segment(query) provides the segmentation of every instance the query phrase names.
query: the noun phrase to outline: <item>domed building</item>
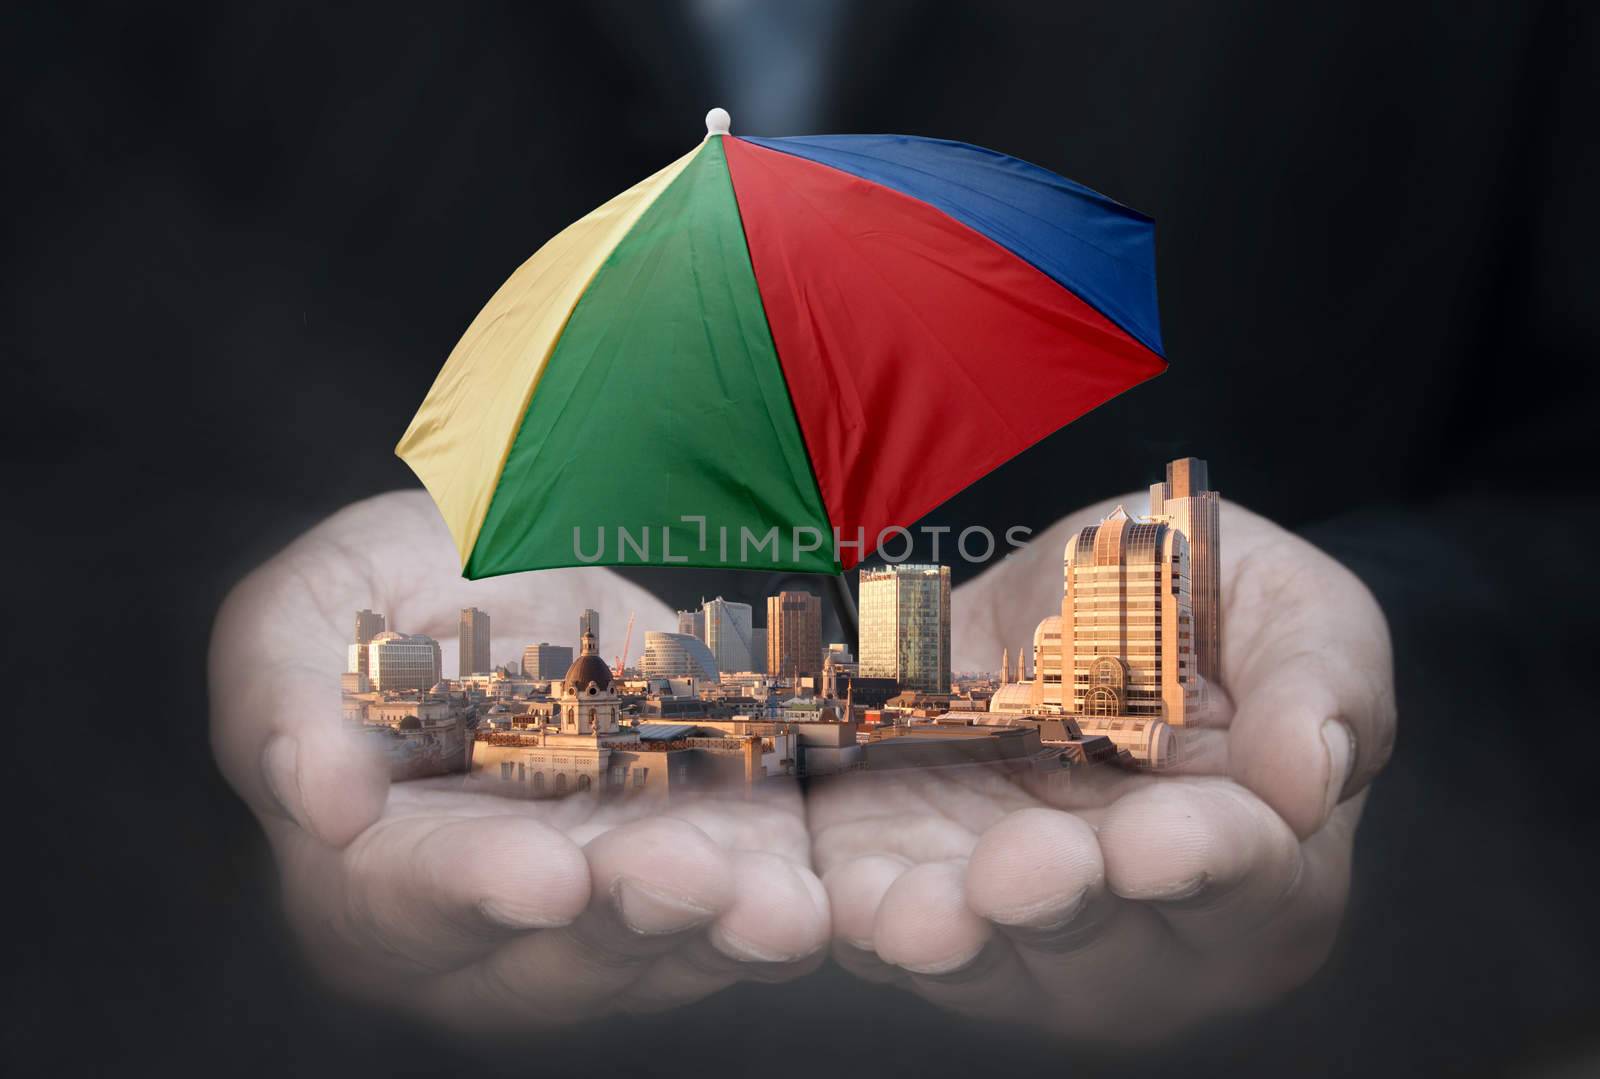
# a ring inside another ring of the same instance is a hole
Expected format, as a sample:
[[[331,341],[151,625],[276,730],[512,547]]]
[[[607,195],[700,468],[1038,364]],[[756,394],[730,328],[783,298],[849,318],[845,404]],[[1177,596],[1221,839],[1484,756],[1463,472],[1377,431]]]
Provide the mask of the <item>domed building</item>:
[[[513,797],[542,798],[589,792],[602,796],[632,795],[643,792],[659,795],[705,783],[754,782],[766,776],[791,772],[795,752],[791,735],[774,736],[703,727],[693,722],[622,724],[622,702],[612,670],[599,655],[594,635],[585,627],[580,653],[567,670],[551,712],[546,713],[537,701],[505,727],[503,716],[492,713],[471,735],[471,777],[490,784],[496,793]]]
[[[561,711],[561,730],[563,734],[584,735],[616,734],[619,728],[620,704],[613,687],[613,675],[608,665],[598,654],[593,632],[585,628],[581,643],[581,652],[568,670],[562,682]]]
[[[640,663],[640,671],[646,678],[672,678],[691,677],[712,685],[719,682],[719,672],[714,658],[708,647],[697,638],[686,634],[649,631],[645,633],[645,647]]]
[[[614,759],[613,747],[636,742],[637,734],[620,727],[621,705],[611,669],[599,655],[594,634],[587,626],[582,636],[581,653],[572,661],[559,685],[558,711],[548,717],[538,710],[512,718],[509,731],[491,718],[474,736],[470,768],[474,775],[496,781],[503,793],[524,797],[551,797],[596,789],[606,783],[620,787],[632,771],[620,758]]]

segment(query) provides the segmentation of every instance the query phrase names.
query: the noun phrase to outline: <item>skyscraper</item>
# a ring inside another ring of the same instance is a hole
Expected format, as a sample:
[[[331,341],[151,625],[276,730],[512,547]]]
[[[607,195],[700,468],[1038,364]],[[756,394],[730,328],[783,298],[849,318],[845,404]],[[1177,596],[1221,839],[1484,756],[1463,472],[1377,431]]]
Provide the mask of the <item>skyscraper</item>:
[[[684,635],[691,636],[704,642],[705,634],[703,609],[698,608],[691,610],[681,610],[676,612],[678,621],[678,633]]]
[[[356,611],[355,620],[354,639],[349,654],[348,671],[370,677],[368,651],[367,646],[376,635],[385,631],[386,627],[385,616],[366,609]]]
[[[946,566],[903,564],[861,570],[860,577],[860,610],[859,673],[864,677],[894,678],[903,689],[931,693],[950,692],[950,572]]]
[[[593,635],[597,648],[600,638],[600,618],[598,612],[593,609],[584,609],[579,616],[578,627],[578,634],[580,643],[586,634]]]
[[[379,691],[402,690],[429,690],[441,679],[441,656],[438,642],[423,635],[407,635],[387,630],[376,635],[368,645],[371,686]]]
[[[1120,507],[1097,525],[1087,526],[1067,542],[1064,563],[1065,584],[1060,625],[1062,704],[1065,710],[1091,718],[1128,717],[1161,720],[1180,727],[1198,702],[1190,589],[1190,558],[1187,538],[1165,522],[1132,518]]]
[[[490,673],[490,619],[488,614],[475,607],[461,609],[459,620],[459,675],[464,677],[473,673]]]
[[[750,671],[752,664],[752,607],[748,604],[726,601],[720,596],[704,604],[705,643],[714,657],[718,670],[722,672]]]
[[[751,631],[751,670],[756,673],[767,673],[767,650],[768,630],[763,627],[753,627]]]
[[[574,652],[571,646],[554,645],[542,642],[537,644],[530,644],[524,650],[522,660],[522,675],[535,680],[558,680],[564,677],[566,671],[574,662]]]
[[[765,671],[777,677],[813,676],[821,673],[822,658],[820,597],[804,591],[783,591],[767,598],[767,617]]]
[[[1198,674],[1214,684],[1220,681],[1221,636],[1220,623],[1220,494],[1209,488],[1207,462],[1190,456],[1167,463],[1165,482],[1150,487],[1150,519],[1175,526],[1187,539],[1189,547],[1194,643]]]

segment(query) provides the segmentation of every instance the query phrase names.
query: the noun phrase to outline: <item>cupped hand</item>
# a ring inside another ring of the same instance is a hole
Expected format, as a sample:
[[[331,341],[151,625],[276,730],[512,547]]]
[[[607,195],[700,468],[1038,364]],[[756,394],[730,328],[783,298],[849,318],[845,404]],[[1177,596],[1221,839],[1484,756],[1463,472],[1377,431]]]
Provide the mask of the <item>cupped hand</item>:
[[[1323,553],[1255,514],[1227,505],[1223,511],[1223,687],[1208,687],[1200,724],[1179,731],[1180,767],[1167,774],[1126,774],[1101,766],[1074,770],[1069,785],[982,770],[854,775],[814,787],[807,802],[815,862],[830,893],[838,958],[865,977],[901,982],[944,1006],[989,1019],[1022,1022],[1073,1037],[1127,1043],[1151,1040],[1211,1016],[1259,1004],[1306,980],[1322,964],[1335,936],[1348,892],[1350,858],[1366,786],[1389,757],[1396,725],[1387,626],[1374,600],[1357,579]],[[980,655],[1022,638],[1016,609],[1060,595],[1061,552],[1069,535],[1109,510],[1110,502],[1069,519],[1032,543],[1036,548],[956,593],[952,606],[967,648]]]
[[[491,611],[495,635],[521,642],[570,638],[578,611],[591,606],[613,627],[635,609],[649,623],[670,617],[658,601],[606,570],[561,570],[475,582],[463,581],[450,538],[425,494],[384,495],[347,508],[301,537],[235,587],[218,614],[210,656],[213,748],[224,774],[261,820],[280,866],[289,916],[317,967],[339,985],[453,1024],[509,1030],[569,1021],[620,1009],[656,1009],[692,1001],[741,978],[793,977],[816,963],[829,934],[826,895],[812,872],[802,804],[797,790],[706,792],[660,805],[637,796],[605,801],[584,793],[558,801],[525,802],[482,793],[460,777],[393,784],[368,738],[348,729],[341,719],[339,684],[355,610],[365,607],[386,612],[390,627],[454,642],[459,609],[472,605]]]

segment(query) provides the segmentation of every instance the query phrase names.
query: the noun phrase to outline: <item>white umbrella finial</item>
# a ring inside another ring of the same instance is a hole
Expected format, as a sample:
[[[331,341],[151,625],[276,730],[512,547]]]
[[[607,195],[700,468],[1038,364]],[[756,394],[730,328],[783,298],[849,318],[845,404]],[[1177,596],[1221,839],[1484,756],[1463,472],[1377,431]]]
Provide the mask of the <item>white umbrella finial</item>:
[[[712,135],[729,135],[731,126],[731,117],[727,110],[720,107],[714,107],[706,114],[705,121],[708,137]]]

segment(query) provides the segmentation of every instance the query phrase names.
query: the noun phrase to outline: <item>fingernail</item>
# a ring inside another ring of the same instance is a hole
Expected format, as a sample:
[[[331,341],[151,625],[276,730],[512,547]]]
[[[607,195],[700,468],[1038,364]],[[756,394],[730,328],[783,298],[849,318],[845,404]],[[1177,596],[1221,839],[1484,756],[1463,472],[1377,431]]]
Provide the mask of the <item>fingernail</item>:
[[[1345,724],[1337,720],[1326,720],[1321,728],[1321,734],[1329,756],[1329,774],[1324,806],[1323,819],[1327,819],[1341,800],[1354,764],[1354,748],[1352,735]]]
[[[915,964],[902,962],[896,964],[906,970],[916,974],[931,976],[942,976],[951,974],[971,965],[983,954],[987,940],[974,949],[958,953],[939,960],[930,960]]]
[[[498,899],[484,899],[478,903],[479,910],[487,920],[502,928],[517,931],[554,928],[567,922],[553,920],[544,912],[529,909],[523,905]]]
[[[1203,872],[1195,876],[1164,884],[1155,884],[1139,889],[1118,890],[1116,894],[1123,898],[1138,901],[1179,903],[1192,899],[1201,894],[1210,881],[1210,874]]]
[[[613,898],[619,917],[627,927],[642,935],[656,935],[681,931],[711,919],[715,911],[629,878],[619,878],[612,888]]]
[[[791,962],[803,958],[804,954],[785,954],[772,949],[761,948],[745,938],[729,932],[723,926],[719,925],[712,928],[708,936],[712,944],[719,952],[737,961],[774,963]]]
[[[283,815],[305,827],[298,777],[298,743],[292,736],[278,735],[269,741],[262,754],[262,773],[267,788]]]
[[[1063,903],[1054,896],[1033,904],[994,911],[990,916],[993,921],[1008,926],[1045,931],[1059,930],[1071,922],[1082,912],[1088,901],[1089,891],[1087,887]]]

